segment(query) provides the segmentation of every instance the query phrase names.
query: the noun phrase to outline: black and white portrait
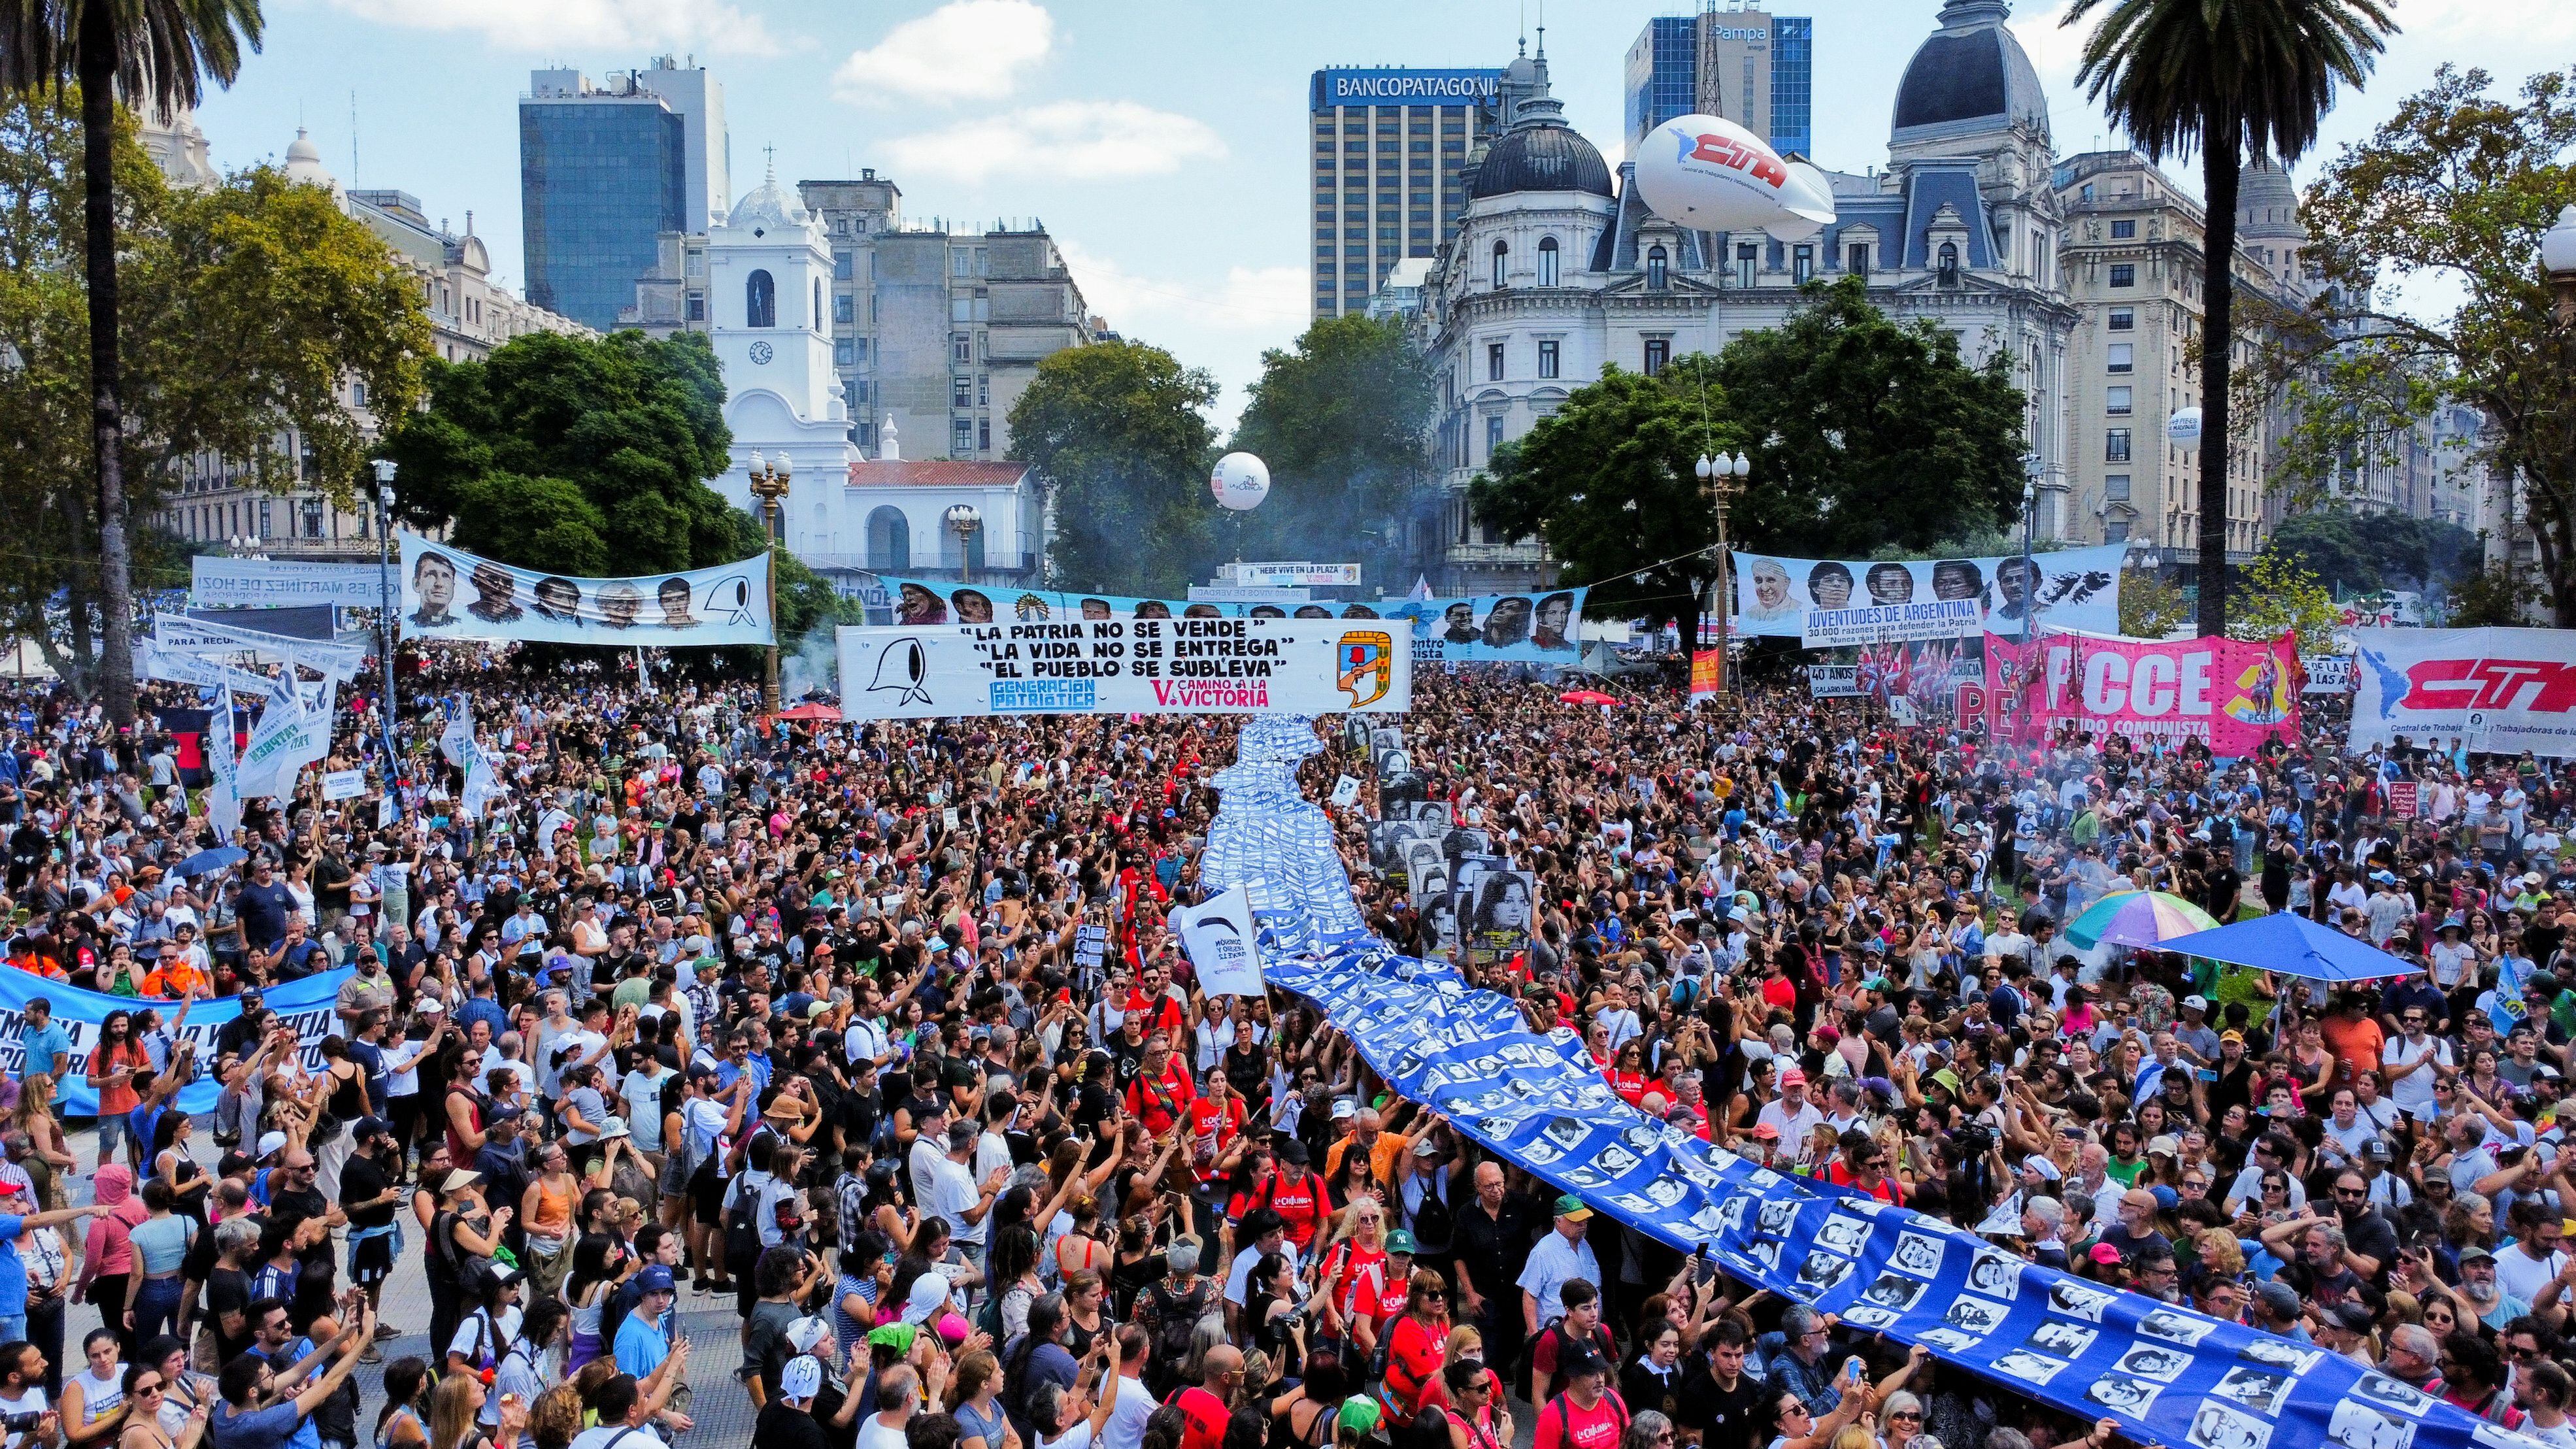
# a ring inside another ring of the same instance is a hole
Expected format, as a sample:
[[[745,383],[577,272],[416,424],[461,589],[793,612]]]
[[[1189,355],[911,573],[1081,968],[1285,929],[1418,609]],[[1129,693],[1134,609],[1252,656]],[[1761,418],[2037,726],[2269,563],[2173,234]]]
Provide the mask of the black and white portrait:
[[[2219,1399],[2212,1398],[2201,1401],[2186,1437],[2196,1449],[2267,1449],[2272,1426]]]
[[[1838,1285],[1851,1275],[1856,1266],[1855,1260],[1824,1254],[1815,1254],[1807,1257],[1800,1265],[1796,1279],[1795,1289],[1811,1297],[1822,1293]]]
[[[2113,1367],[2120,1373],[2168,1384],[2174,1381],[2193,1362],[2190,1354],[2146,1344],[2131,1348]]]
[[[1624,1177],[1638,1166],[1642,1160],[1635,1154],[1623,1147],[1614,1144],[1603,1147],[1596,1160],[1596,1166],[1610,1178]]]
[[[1992,1366],[1995,1371],[2035,1385],[2044,1385],[2067,1365],[2064,1361],[2018,1350],[2014,1350],[1997,1357]]]
[[[1920,1336],[1922,1342],[1930,1346],[1955,1352],[1966,1352],[1978,1347],[1980,1336],[1951,1327],[1941,1326],[1925,1330]]]
[[[1937,1274],[1942,1261],[1943,1247],[1938,1240],[1922,1234],[1901,1233],[1889,1261],[1891,1267],[1928,1278]]]
[[[2025,1341],[2025,1346],[2034,1350],[2070,1358],[2079,1356],[2089,1348],[2098,1336],[2098,1329],[2055,1320],[2041,1322]]]
[[[2257,1335],[2238,1349],[2239,1360],[2262,1364],[2278,1369],[2294,1379],[2308,1372],[2324,1357],[2324,1350],[2303,1348],[2288,1341],[2267,1335]]]
[[[2050,1306],[2053,1311],[2090,1322],[2100,1323],[2103,1311],[2115,1300],[2111,1293],[2084,1285],[2072,1279],[2061,1279],[2050,1286]]]
[[[2212,1392],[2269,1418],[2276,1415],[2291,1383],[2290,1379],[2278,1371],[2265,1368],[2237,1368],[2225,1374]]]
[[[2420,1414],[2428,1410],[2434,1401],[2431,1395],[2386,1375],[2374,1372],[2365,1372],[2356,1382],[2353,1389],[2355,1395],[2410,1414]]]
[[[1875,1330],[1883,1330],[1894,1326],[1901,1316],[1897,1312],[1868,1303],[1857,1303],[1841,1311],[1840,1318],[1844,1324]]]
[[[1815,1243],[1820,1250],[1841,1254],[1856,1254],[1868,1237],[1868,1225],[1856,1219],[1837,1216],[1827,1220],[1817,1232]]]
[[[1765,1202],[1757,1218],[1757,1232],[1774,1236],[1785,1235],[1794,1225],[1800,1203],[1792,1198]]]
[[[1968,1274],[1968,1286],[1973,1290],[2007,1300],[2016,1298],[2020,1275],[2021,1261],[1998,1251],[1981,1248],[1972,1259]]]
[[[2085,1390],[2085,1397],[2108,1412],[2143,1419],[2161,1390],[2159,1385],[2111,1373],[2097,1379]]]
[[[1929,1286],[1918,1280],[1896,1273],[1884,1273],[1860,1295],[1865,1302],[1893,1310],[1909,1309]]]
[[[2217,1326],[2214,1320],[2170,1310],[2157,1310],[2142,1316],[2137,1329],[2143,1335],[2187,1346],[2196,1345]]]
[[[2000,1305],[1980,1298],[1962,1296],[1954,1301],[1945,1315],[1945,1321],[1959,1330],[1982,1337],[2000,1326],[2009,1311]]]
[[[1592,1130],[1590,1125],[1578,1119],[1559,1115],[1551,1119],[1545,1133],[1547,1140],[1569,1150],[1583,1146],[1590,1136]]]
[[[2367,1403],[2345,1398],[2336,1404],[2327,1429],[2327,1440],[2346,1449],[2410,1449],[2417,1427],[2412,1420]]]

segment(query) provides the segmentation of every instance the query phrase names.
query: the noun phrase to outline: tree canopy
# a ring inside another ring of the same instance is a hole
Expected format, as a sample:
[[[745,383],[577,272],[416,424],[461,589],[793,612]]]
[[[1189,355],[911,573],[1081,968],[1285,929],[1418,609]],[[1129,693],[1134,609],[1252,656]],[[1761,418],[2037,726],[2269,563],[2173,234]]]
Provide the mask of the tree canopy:
[[[1431,369],[1409,341],[1402,321],[1349,315],[1315,322],[1291,349],[1264,351],[1262,378],[1254,384],[1232,446],[1261,456],[1271,472],[1272,490],[1265,504],[1242,518],[1241,539],[1219,539],[1254,558],[1359,561],[1372,566],[1371,576],[1390,578],[1402,562],[1402,525],[1414,517],[1435,477],[1424,424],[1437,405]]]
[[[1062,350],[1040,362],[1036,378],[1011,409],[1012,458],[1032,464],[1050,492],[1056,528],[1048,562],[1051,579],[1074,588],[1143,595],[1176,596],[1211,563],[1214,505],[1206,486],[1215,435],[1201,411],[1216,401],[1217,385],[1205,370],[1185,368],[1168,352],[1141,342],[1113,341]]]
[[[2443,519],[2419,519],[2400,513],[2355,514],[2336,508],[2314,508],[2292,513],[2274,531],[2267,547],[2299,562],[2329,588],[2348,595],[2394,588],[2441,594],[2454,580],[2465,580],[2481,570],[2483,549],[2476,533]]]

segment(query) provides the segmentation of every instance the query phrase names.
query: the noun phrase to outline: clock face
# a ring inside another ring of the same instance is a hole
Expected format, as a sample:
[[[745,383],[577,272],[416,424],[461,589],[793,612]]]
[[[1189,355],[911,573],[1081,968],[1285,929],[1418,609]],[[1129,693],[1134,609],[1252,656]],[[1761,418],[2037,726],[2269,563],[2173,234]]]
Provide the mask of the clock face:
[[[750,361],[756,365],[766,365],[772,360],[774,353],[772,345],[765,341],[756,341],[750,346],[748,353]]]

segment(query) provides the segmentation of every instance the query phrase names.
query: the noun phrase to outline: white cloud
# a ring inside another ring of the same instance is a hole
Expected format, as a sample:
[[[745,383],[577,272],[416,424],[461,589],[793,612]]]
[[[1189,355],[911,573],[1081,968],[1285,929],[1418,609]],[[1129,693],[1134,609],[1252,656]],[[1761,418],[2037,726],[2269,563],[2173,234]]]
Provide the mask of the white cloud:
[[[678,49],[729,55],[776,55],[784,49],[760,17],[721,0],[500,0],[330,0],[340,10],[382,24],[412,29],[480,34],[492,44],[521,51],[596,52]]]
[[[1259,267],[1231,266],[1221,283],[1209,285],[1138,276],[1108,258],[1059,237],[1058,243],[1091,311],[1106,318],[1114,328],[1131,332],[1173,322],[1206,329],[1276,331],[1283,327],[1301,331],[1309,316],[1308,273],[1301,265]]]
[[[2401,31],[2389,41],[2392,54],[2414,42],[2436,42],[2444,57],[2466,65],[2505,62],[2509,68],[2499,73],[2518,84],[2525,70],[2546,69],[2547,59],[2525,60],[2534,50],[2576,44],[2576,9],[2565,5],[2509,5],[2490,0],[2403,0],[2393,11]],[[2452,54],[2452,47],[2501,44],[2514,48],[2491,59]]]
[[[941,130],[886,141],[887,158],[902,172],[933,175],[972,185],[996,178],[1095,181],[1168,174],[1190,161],[1223,158],[1228,149],[1213,129],[1195,119],[1128,101],[1065,101],[965,121]]]
[[[1051,53],[1055,26],[1048,11],[1031,0],[952,0],[927,14],[896,26],[875,46],[854,51],[834,74],[835,93],[845,101],[872,103],[896,98],[945,103],[999,99],[1013,92],[1022,74]]]
[[[2071,28],[2060,24],[2068,7],[2065,0],[2058,0],[2040,10],[2013,18],[2008,27],[2031,60],[2045,88],[2056,94],[2073,90],[2082,58],[2083,46],[2098,18]]]

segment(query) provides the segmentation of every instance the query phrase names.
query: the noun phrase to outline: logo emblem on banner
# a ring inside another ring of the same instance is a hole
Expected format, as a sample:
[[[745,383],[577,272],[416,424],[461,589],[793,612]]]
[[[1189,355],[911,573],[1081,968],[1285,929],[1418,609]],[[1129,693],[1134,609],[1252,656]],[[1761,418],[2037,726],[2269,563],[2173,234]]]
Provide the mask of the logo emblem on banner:
[[[1391,635],[1380,631],[1353,631],[1342,636],[1337,649],[1341,666],[1336,685],[1351,696],[1350,708],[1358,710],[1385,696],[1391,686],[1393,665]],[[1362,681],[1372,681],[1372,686],[1362,693]]]
[[[874,678],[868,687],[870,693],[885,690],[896,691],[901,702],[928,705],[934,702],[923,686],[928,672],[926,652],[918,639],[907,637],[890,642],[880,654]]]

